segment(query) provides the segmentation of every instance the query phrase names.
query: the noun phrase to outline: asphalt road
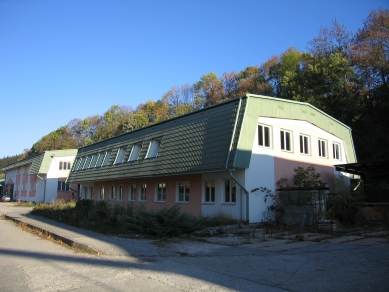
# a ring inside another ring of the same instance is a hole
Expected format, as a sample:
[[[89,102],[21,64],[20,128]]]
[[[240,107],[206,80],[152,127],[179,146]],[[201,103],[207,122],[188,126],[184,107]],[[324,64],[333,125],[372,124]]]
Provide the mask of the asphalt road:
[[[1,218],[0,223],[0,291],[162,291],[342,291],[389,291],[389,246],[387,238],[369,238],[345,243],[329,242],[316,243],[308,242],[299,242],[275,246],[266,242],[228,247],[215,245],[206,251],[206,244],[200,248],[198,243],[186,242],[178,243],[187,246],[192,253],[174,255],[170,252],[143,257],[92,255],[77,252],[22,230],[12,222]],[[0,214],[6,212],[6,205],[0,204]],[[166,246],[170,251],[175,245]],[[160,250],[166,248],[159,245]]]

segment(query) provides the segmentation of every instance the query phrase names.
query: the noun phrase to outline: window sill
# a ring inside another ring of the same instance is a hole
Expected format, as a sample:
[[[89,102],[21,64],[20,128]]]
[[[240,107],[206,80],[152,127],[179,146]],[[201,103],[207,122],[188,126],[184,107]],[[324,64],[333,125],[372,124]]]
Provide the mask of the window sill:
[[[215,202],[202,202],[203,205],[215,205]]]
[[[165,201],[154,201],[155,203],[159,203],[163,204],[167,202]]]
[[[188,204],[191,202],[187,201],[176,201],[176,204]]]
[[[236,202],[225,202],[223,203],[221,204],[223,205],[236,205]]]

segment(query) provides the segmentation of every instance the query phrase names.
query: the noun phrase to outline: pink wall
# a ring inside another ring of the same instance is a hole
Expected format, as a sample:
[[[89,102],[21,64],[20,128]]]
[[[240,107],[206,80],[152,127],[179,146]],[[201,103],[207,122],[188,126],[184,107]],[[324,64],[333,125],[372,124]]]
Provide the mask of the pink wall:
[[[275,177],[275,183],[281,178],[287,178],[289,182],[289,186],[292,186],[292,180],[294,173],[294,168],[299,166],[305,168],[312,165],[315,167],[317,173],[321,173],[321,178],[320,178],[323,183],[328,183],[331,188],[334,177],[334,166],[330,164],[328,159],[318,159],[314,160],[313,158],[311,162],[296,161],[294,160],[288,160],[283,157],[282,158],[278,157],[274,157],[274,161],[275,169],[274,167]],[[327,165],[323,163],[328,163]]]
[[[123,185],[123,201],[120,201],[115,198],[115,202],[128,202],[129,188],[131,184],[135,184],[137,187],[137,191],[134,203],[136,205],[144,205],[147,209],[154,210],[160,209],[166,207],[171,207],[175,205],[179,206],[181,210],[196,216],[201,216],[202,196],[202,177],[199,173],[198,175],[190,175],[154,178],[133,179],[109,181],[95,182],[93,188],[94,190],[93,199],[98,201],[98,194],[100,186],[104,186],[104,193],[105,191],[104,199],[109,200],[111,186],[115,185],[117,190],[119,185]],[[178,182],[190,182],[190,194],[189,203],[180,203],[176,202],[176,188]],[[155,186],[159,183],[166,183],[166,202],[155,202]],[[139,202],[138,197],[140,184],[147,184],[146,197],[146,202]]]

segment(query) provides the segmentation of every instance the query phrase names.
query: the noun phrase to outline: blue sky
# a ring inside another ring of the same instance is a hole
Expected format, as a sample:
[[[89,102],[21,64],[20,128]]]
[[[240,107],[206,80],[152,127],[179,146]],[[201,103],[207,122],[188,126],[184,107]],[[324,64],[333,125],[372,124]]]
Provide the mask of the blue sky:
[[[172,87],[196,83],[204,73],[215,72],[220,76],[223,72],[242,71],[246,66],[260,65],[274,55],[279,55],[291,47],[306,51],[308,42],[317,37],[321,27],[331,27],[334,19],[354,33],[360,28],[372,9],[389,9],[388,0],[321,1],[297,0],[292,1],[228,0],[147,0],[143,1],[95,0],[60,0],[54,1],[0,0],[0,113],[1,121],[0,158],[23,153],[24,149],[29,148],[43,136],[77,118],[81,119],[98,114],[102,114],[115,104],[135,107],[149,100],[157,100]]]

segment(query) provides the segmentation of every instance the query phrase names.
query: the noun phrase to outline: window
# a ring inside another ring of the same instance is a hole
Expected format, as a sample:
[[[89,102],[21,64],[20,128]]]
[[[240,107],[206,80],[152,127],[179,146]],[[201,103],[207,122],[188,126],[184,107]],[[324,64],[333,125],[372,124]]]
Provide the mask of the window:
[[[229,203],[235,203],[236,201],[236,182],[233,180],[225,180],[224,183],[224,202]]]
[[[309,136],[303,135],[302,134],[299,136],[300,144],[300,153],[302,154],[306,154],[308,155],[310,153],[309,148]]]
[[[320,139],[319,138],[318,143],[319,156],[325,158],[327,157],[327,142],[324,140]]]
[[[69,191],[70,189],[70,187],[68,183],[62,182],[58,182],[58,191]]]
[[[146,194],[147,188],[147,184],[141,184],[140,187],[139,201],[146,201]]]
[[[88,195],[88,188],[87,187],[83,187],[83,192],[82,197],[85,199],[87,199]]]
[[[122,163],[125,155],[125,148],[123,147],[119,148],[118,150],[114,164],[118,164]]]
[[[131,184],[129,188],[129,200],[131,201],[135,201],[136,191],[136,186],[135,184]]]
[[[189,182],[182,182],[178,183],[178,202],[189,202],[190,185]]]
[[[109,151],[105,152],[105,156],[103,161],[102,166],[106,166],[108,163],[111,153],[110,151],[108,152]]]
[[[281,145],[281,149],[285,151],[292,151],[291,140],[291,132],[289,131],[281,130],[280,133]]]
[[[118,200],[123,200],[123,187],[121,184],[118,189]]]
[[[99,200],[104,200],[104,186],[100,186],[99,189]]]
[[[83,169],[85,169],[89,168],[89,165],[91,161],[92,157],[91,156],[87,156],[87,157],[84,164]]]
[[[150,142],[148,151],[146,157],[148,158],[152,158],[157,157],[159,148],[160,146],[160,140],[154,139],[153,138]]]
[[[159,183],[157,184],[156,193],[156,201],[161,202],[165,202],[166,200],[166,183]]]
[[[111,186],[110,191],[110,199],[113,200],[115,199],[116,195],[116,188],[115,186]]]
[[[333,159],[337,160],[341,160],[340,145],[341,144],[335,143],[332,144],[333,150]]]
[[[83,158],[80,158],[78,163],[77,170],[81,170],[81,167],[85,159],[85,157],[81,157]]]
[[[99,155],[94,154],[92,157],[89,168],[91,168],[95,167],[98,156]]]
[[[71,168],[71,163],[69,162],[64,162],[60,161],[59,164],[59,170],[70,170]]]
[[[105,155],[105,152],[100,152],[102,153],[99,153],[96,163],[95,167],[100,167],[102,164],[103,159]]]
[[[215,201],[215,184],[214,180],[209,180],[204,182],[205,192],[204,202],[209,203],[214,203]]]
[[[269,126],[259,125],[258,126],[258,145],[261,146],[270,148],[271,146],[271,142],[270,144],[271,139],[270,135],[271,133],[270,128]]]
[[[93,198],[93,194],[94,190],[92,186],[90,187],[89,188],[89,192],[90,190],[89,195],[89,199],[92,199]]]
[[[141,150],[142,144],[140,143],[136,144],[135,143],[132,147],[131,152],[129,157],[129,161],[136,161],[138,158]]]

